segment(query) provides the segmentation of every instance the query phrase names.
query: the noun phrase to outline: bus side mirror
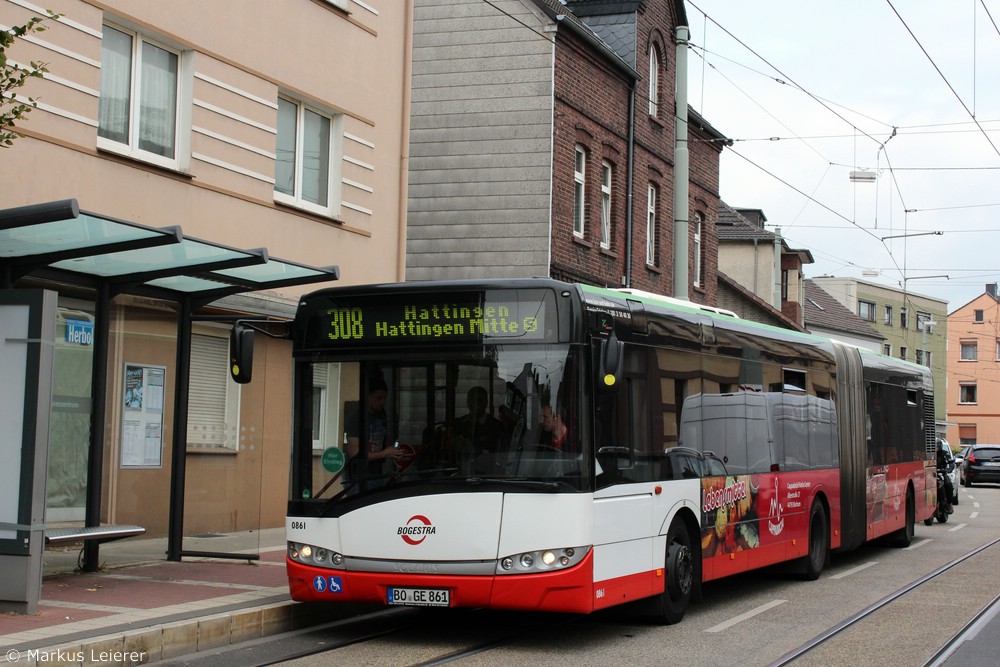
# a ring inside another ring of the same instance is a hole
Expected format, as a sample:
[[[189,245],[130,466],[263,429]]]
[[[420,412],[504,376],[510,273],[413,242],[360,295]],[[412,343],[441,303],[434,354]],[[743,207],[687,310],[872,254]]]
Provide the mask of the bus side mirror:
[[[624,349],[624,343],[618,339],[613,331],[607,339],[602,340],[601,345],[598,375],[598,385],[602,390],[612,391],[617,389],[622,373]]]
[[[254,331],[237,323],[233,327],[230,336],[230,371],[232,379],[239,384],[250,383],[252,376],[254,337]]]

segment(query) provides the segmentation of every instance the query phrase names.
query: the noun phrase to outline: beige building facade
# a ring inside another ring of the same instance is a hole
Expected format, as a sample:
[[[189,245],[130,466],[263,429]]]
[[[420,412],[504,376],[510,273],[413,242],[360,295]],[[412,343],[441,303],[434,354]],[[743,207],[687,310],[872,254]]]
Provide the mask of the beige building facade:
[[[231,0],[154,2],[150,0],[54,0],[45,6],[62,16],[44,21],[48,30],[19,38],[6,55],[16,63],[45,62],[49,73],[18,90],[19,97],[36,99],[38,105],[17,128],[24,135],[0,153],[0,210],[74,198],[82,210],[154,228],[181,226],[184,236],[237,248],[265,248],[269,255],[316,267],[340,266],[340,285],[404,280],[412,4],[409,0]],[[282,525],[286,503],[292,386],[289,342],[258,335],[253,383],[238,386],[227,378],[229,319],[237,315],[285,320],[292,315],[298,295],[327,283],[233,296],[194,311],[183,511],[185,536],[212,535]],[[128,293],[114,295],[111,302],[101,493],[101,523],[139,523],[154,537],[168,530],[178,329],[178,304]],[[10,288],[48,288],[59,292],[59,321],[46,522],[82,522],[86,495],[93,356],[94,292],[85,285],[56,284],[30,275],[18,278]],[[4,25],[22,25],[45,9],[27,0],[0,0]],[[136,386],[148,391],[141,409],[129,404]]]

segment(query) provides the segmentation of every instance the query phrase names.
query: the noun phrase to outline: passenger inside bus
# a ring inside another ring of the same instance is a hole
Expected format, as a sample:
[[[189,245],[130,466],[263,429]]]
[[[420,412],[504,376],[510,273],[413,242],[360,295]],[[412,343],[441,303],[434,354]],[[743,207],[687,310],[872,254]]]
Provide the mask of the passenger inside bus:
[[[548,404],[541,406],[540,415],[540,424],[542,431],[540,444],[562,451],[568,449],[567,444],[569,432],[565,419],[564,410],[557,404],[556,411]]]
[[[379,377],[369,381],[367,401],[367,445],[364,451],[361,450],[361,413],[357,402],[348,403],[349,412],[345,417],[347,472],[346,484],[350,493],[358,492],[357,483],[363,477],[377,477],[382,474],[385,462],[401,455],[401,451],[390,446],[388,440],[388,423],[385,407],[387,395],[387,386],[384,380]]]
[[[467,405],[469,413],[455,419],[455,433],[457,438],[461,438],[463,442],[471,446],[477,455],[485,451],[496,452],[502,432],[501,422],[489,413],[489,396],[487,390],[480,386],[474,386],[467,392]]]

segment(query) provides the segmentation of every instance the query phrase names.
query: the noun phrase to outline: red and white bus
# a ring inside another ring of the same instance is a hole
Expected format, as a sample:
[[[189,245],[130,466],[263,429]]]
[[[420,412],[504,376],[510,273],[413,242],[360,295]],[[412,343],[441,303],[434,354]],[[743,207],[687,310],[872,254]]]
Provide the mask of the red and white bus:
[[[935,499],[933,390],[928,369],[814,336],[749,322],[728,312],[628,290],[604,289],[543,279],[390,284],[322,290],[302,298],[292,329],[295,387],[291,477],[287,521],[289,585],[294,600],[557,611],[585,613],[646,598],[659,621],[677,623],[700,592],[702,582],[782,563],[809,578],[818,578],[832,552],[849,550],[876,538],[909,545],[916,522],[930,517]]]

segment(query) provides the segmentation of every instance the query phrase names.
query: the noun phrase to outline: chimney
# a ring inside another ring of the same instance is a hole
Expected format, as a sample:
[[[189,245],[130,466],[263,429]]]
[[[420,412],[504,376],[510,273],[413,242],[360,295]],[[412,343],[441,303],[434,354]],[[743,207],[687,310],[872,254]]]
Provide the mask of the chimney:
[[[985,288],[988,295],[997,300],[998,292],[998,287],[996,282],[991,284],[986,284]]]

